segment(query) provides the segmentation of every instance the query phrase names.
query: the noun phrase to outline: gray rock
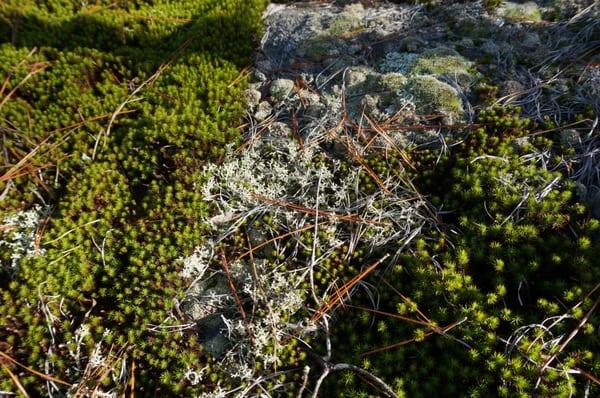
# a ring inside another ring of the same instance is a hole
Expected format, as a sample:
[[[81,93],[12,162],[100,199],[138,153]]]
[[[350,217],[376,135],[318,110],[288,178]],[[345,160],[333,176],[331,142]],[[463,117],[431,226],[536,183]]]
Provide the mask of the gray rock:
[[[258,105],[256,112],[254,113],[254,117],[257,121],[261,122],[268,118],[272,112],[272,107],[270,103],[266,101],[261,101]]]
[[[293,90],[295,85],[293,81],[288,79],[278,79],[271,82],[270,93],[271,97],[276,100],[280,101],[286,98],[291,94]]]
[[[288,138],[292,136],[292,129],[286,123],[280,122],[276,122],[269,126],[268,133],[268,135],[273,138]]]
[[[513,80],[507,80],[503,82],[502,82],[500,86],[500,95],[503,96],[513,95],[517,95],[521,93],[525,90],[525,88],[520,82]]]
[[[530,32],[526,34],[525,35],[521,42],[521,45],[526,48],[533,49],[537,48],[541,46],[541,40],[539,34],[538,34],[534,32]]]
[[[303,101],[306,107],[307,107],[311,105],[316,104],[320,102],[320,97],[318,94],[306,89],[303,89],[299,91],[299,98],[300,96],[302,103]]]
[[[252,80],[256,82],[265,82],[267,79],[266,75],[261,71],[257,69],[254,69],[252,73]]]
[[[560,139],[561,143],[564,147],[571,148],[575,148],[581,146],[581,134],[577,130],[571,129],[561,130]]]
[[[305,110],[305,115],[311,118],[316,119],[323,117],[327,112],[328,110],[327,106],[321,103],[316,103],[309,105]]]
[[[500,51],[500,49],[496,43],[492,40],[487,40],[482,44],[481,44],[479,48],[486,54],[490,55],[495,57],[499,55]]]
[[[298,7],[287,7],[273,4],[267,9],[265,21],[267,29],[262,45],[263,52],[276,68],[288,64],[294,57],[294,53],[302,43],[305,43],[316,36],[318,32],[323,32],[325,29],[325,24],[331,12],[317,13],[309,9],[305,9]]]
[[[408,36],[400,40],[398,44],[399,49],[405,52],[418,52],[427,45],[426,41],[418,37],[414,36]]]
[[[256,107],[260,102],[261,98],[261,92],[257,90],[253,89],[248,89],[244,91],[244,95],[246,99],[247,104],[252,108]]]

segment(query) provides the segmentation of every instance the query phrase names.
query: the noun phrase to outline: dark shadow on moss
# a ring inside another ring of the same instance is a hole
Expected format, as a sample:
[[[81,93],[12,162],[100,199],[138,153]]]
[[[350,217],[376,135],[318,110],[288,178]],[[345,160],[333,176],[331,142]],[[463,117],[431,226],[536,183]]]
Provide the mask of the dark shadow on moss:
[[[45,18],[38,15],[17,10],[0,10],[0,39],[0,44],[9,43],[18,48],[51,48],[62,51],[71,51],[81,48],[89,48],[128,57],[137,62],[161,62],[178,49],[183,48],[181,55],[202,52],[233,63],[240,67],[244,66],[249,62],[253,47],[253,41],[239,38],[254,38],[257,30],[256,19],[251,17],[253,5],[240,3],[235,13],[217,13],[225,15],[195,15],[190,22],[167,22],[162,24],[140,19],[128,19],[121,14],[112,15],[108,12],[100,14],[76,14],[72,17],[60,20]]]

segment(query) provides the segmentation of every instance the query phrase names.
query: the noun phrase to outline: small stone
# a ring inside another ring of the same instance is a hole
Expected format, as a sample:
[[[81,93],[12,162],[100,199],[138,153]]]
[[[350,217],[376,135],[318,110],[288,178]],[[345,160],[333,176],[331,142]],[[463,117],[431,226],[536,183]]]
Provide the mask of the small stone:
[[[347,50],[348,53],[354,55],[358,54],[363,50],[363,46],[359,44],[353,44],[349,46]]]
[[[252,75],[252,80],[256,82],[263,82],[267,80],[266,74],[257,69],[254,69]]]
[[[444,122],[449,124],[453,123],[460,118],[463,113],[463,109],[461,100],[456,90],[451,86],[444,82],[437,80],[435,77],[428,75],[422,76],[414,76],[407,84],[409,94],[413,97],[418,112],[422,114],[440,114],[444,115]]]
[[[581,143],[581,134],[577,130],[571,129],[567,129],[560,132],[560,139],[561,143],[564,147],[571,148],[578,147]]]
[[[306,89],[303,89],[299,91],[299,95],[301,99],[305,104],[307,106],[321,102],[320,101],[320,97],[318,94]]]
[[[500,88],[500,93],[502,96],[515,95],[516,95],[523,92],[524,91],[524,87],[520,82],[513,80],[507,80],[503,82],[502,81]]]
[[[399,41],[398,48],[403,51],[412,53],[417,52],[421,49],[426,46],[426,42],[422,39],[418,37],[412,36],[407,36]]]
[[[537,48],[542,45],[541,44],[541,40],[539,34],[532,32],[533,33],[528,33],[526,34],[521,42],[522,46],[526,48],[533,49]]]
[[[310,118],[318,119],[324,116],[327,113],[328,107],[321,103],[315,103],[310,105],[305,109],[305,115]]]
[[[254,114],[254,118],[258,121],[261,122],[268,118],[272,112],[272,107],[270,103],[266,101],[263,101],[258,104],[257,110]]]
[[[244,95],[246,99],[247,104],[252,108],[253,108],[259,104],[261,99],[261,92],[257,90],[253,89],[247,89],[244,91]]]
[[[365,82],[369,73],[374,73],[371,71],[369,72],[369,69],[365,67],[351,67],[346,71],[345,76],[345,83],[346,87],[352,87],[360,84]]]
[[[482,44],[480,45],[480,49],[486,54],[493,56],[497,56],[499,54],[500,50],[497,44],[492,40],[487,40]]]
[[[264,59],[256,62],[256,65],[259,70],[265,72],[270,71],[272,68],[272,63],[268,59]]]
[[[270,93],[274,99],[279,101],[284,99],[289,96],[292,92],[295,84],[292,80],[286,79],[278,79],[271,82]]]
[[[276,122],[269,126],[268,132],[270,137],[275,138],[281,139],[282,138],[288,138],[292,136],[292,130],[286,123],[280,122]]]

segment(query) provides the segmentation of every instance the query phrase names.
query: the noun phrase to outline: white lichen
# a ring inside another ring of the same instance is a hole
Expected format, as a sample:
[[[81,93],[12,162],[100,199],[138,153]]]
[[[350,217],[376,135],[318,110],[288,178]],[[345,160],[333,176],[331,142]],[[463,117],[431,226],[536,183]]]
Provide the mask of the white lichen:
[[[41,255],[45,252],[43,249],[36,247],[36,233],[47,210],[38,205],[31,209],[13,214],[3,218],[3,223],[4,235],[0,240],[0,249],[6,249],[10,254],[11,263],[7,266],[14,271],[18,269],[21,259],[28,258],[37,255]]]

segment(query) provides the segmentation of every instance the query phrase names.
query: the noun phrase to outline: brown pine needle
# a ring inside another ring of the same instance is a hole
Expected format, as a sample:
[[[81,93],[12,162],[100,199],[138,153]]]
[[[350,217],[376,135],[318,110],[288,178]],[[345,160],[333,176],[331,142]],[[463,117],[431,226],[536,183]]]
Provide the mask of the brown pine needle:
[[[362,353],[361,352],[360,356],[366,356],[374,354],[380,352],[390,350],[396,348],[415,342],[418,339],[414,338],[413,338],[406,340],[386,346]],[[426,333],[425,332],[424,338],[428,337],[436,332],[431,331]]]
[[[401,157],[406,165],[410,167],[412,170],[416,170],[415,166],[413,165],[405,151],[397,146],[395,142],[389,137],[389,135],[384,132],[372,119],[365,115],[367,120],[375,132],[381,136]]]
[[[320,209],[317,211],[316,209],[307,207],[290,202],[278,199],[271,199],[261,195],[253,194],[252,196],[258,200],[268,204],[275,205],[312,215],[317,215],[334,218],[345,221],[356,222],[363,222],[375,225],[382,225],[383,223],[378,221],[365,219],[356,214],[341,214]]]
[[[29,398],[29,396],[27,392],[16,375],[6,366],[2,366],[9,375],[18,389],[25,398]]]
[[[45,380],[50,381],[71,387],[72,385],[68,383],[56,378],[46,374],[41,373],[19,362],[11,357],[7,354],[0,350],[0,356],[16,365],[33,374],[44,379]]]
[[[422,321],[407,317],[397,314],[379,310],[371,308],[346,304],[347,307],[358,309],[373,313],[378,315],[382,315],[401,320],[405,321],[409,323],[425,326],[433,328],[431,322]]]
[[[241,301],[238,294],[230,274],[229,267],[226,257],[225,252],[221,250],[220,254],[222,262],[222,266],[225,272],[226,278],[227,278],[230,289],[235,300],[239,310],[242,318],[244,322],[247,322],[247,317]]]
[[[308,225],[286,233],[277,236],[273,238],[263,242],[258,245],[253,247],[247,251],[238,256],[237,261],[253,253],[257,250],[269,244],[274,242],[307,230],[314,228],[314,225]],[[322,225],[329,223],[329,221],[324,221],[317,224]]]
[[[131,370],[131,383],[130,398],[134,398],[135,396],[135,361],[136,360],[132,359]]]
[[[33,64],[32,63],[30,72],[0,101],[0,108],[2,108],[5,104],[23,84],[33,76],[46,68],[51,64],[49,63],[43,63],[37,62]]]
[[[386,255],[369,266],[333,293],[330,298],[319,307],[311,319],[313,322],[318,320],[330,311],[334,306],[343,301],[343,297],[349,293],[352,288],[369,274],[380,264],[388,258],[389,254]]]
[[[409,344],[417,341],[417,338],[412,338],[407,340],[406,340],[373,350],[362,353],[361,356],[365,356],[380,352],[385,351]],[[423,339],[430,336],[434,334],[438,334],[442,335],[462,323],[462,321],[457,321],[441,329],[437,327],[431,331],[424,334]]]
[[[574,338],[587,322],[594,312],[600,305],[600,296],[593,304],[591,308],[587,312],[581,320],[575,329],[564,339],[554,354],[548,358],[541,368],[540,371],[540,376],[546,370],[557,357],[566,347],[573,338]],[[600,284],[598,283],[592,291],[594,291],[600,288]]]

